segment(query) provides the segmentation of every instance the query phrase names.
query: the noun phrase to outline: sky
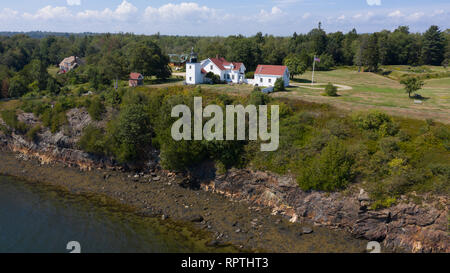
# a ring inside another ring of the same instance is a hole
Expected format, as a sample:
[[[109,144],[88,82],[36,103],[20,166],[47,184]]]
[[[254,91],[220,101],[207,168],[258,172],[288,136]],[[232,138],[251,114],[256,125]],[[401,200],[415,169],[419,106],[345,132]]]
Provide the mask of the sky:
[[[437,25],[444,30],[450,27],[450,1],[446,0],[221,0],[187,0],[181,1],[137,0],[14,0],[14,1],[0,1],[0,31],[37,31],[76,32],[132,32],[138,34],[154,34],[158,32],[164,35],[195,35],[202,36],[253,35],[258,32],[282,36],[291,35],[295,32],[306,33],[322,22],[322,27],[328,32],[342,31],[347,32],[355,28],[360,34],[384,30],[395,30],[398,26],[407,25],[414,32],[422,32],[432,25]]]

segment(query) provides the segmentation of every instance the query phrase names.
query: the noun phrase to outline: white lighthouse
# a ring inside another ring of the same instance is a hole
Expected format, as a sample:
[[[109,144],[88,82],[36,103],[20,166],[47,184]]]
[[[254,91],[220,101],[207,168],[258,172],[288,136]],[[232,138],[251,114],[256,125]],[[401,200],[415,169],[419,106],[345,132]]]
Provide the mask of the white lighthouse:
[[[192,48],[189,60],[186,64],[186,84],[198,84],[203,83],[203,79],[202,70],[201,72],[202,67],[200,62],[198,62],[198,57],[193,48]]]

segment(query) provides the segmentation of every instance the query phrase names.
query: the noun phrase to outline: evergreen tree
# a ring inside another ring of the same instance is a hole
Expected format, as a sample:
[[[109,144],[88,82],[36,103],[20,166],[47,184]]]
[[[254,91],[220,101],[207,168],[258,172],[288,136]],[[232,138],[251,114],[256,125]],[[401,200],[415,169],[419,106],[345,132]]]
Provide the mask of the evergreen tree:
[[[373,72],[378,72],[379,58],[378,36],[377,32],[369,36],[367,43],[367,47],[363,54],[364,63],[366,67],[366,71]]]
[[[422,58],[422,63],[429,65],[441,65],[444,59],[444,55],[445,39],[443,34],[440,30],[438,26],[432,26],[424,33],[423,37]]]

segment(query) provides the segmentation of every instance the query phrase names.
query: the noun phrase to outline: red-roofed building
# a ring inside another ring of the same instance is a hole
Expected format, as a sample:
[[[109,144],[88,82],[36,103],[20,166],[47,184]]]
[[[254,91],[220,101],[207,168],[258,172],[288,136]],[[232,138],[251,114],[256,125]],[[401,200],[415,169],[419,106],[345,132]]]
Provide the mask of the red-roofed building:
[[[205,76],[210,72],[214,74],[219,76],[221,81],[225,82],[240,83],[246,83],[245,74],[246,69],[244,64],[239,62],[228,62],[225,58],[216,56],[216,58],[209,58],[204,60],[200,63],[188,62],[186,65],[186,84],[194,84],[203,83],[207,81]]]
[[[290,76],[289,71],[287,66],[275,65],[258,65],[258,66],[254,74],[254,79],[253,84],[259,86],[274,86],[275,83],[278,78],[282,78],[284,81],[286,87],[289,86],[289,82]]]
[[[144,78],[142,74],[138,73],[130,73],[129,82],[129,86],[131,87],[142,86],[144,81]]]
[[[211,72],[219,76],[222,81],[226,82],[241,83],[245,83],[245,73],[246,69],[243,63],[237,62],[228,62],[225,58],[216,56],[216,58],[210,58],[205,60],[201,62],[203,68],[207,73]]]

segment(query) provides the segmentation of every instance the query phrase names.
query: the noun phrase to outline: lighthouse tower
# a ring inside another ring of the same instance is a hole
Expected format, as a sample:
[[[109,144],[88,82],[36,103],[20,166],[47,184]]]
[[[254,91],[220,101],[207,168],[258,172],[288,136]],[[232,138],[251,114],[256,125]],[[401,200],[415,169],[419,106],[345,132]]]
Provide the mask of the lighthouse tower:
[[[189,84],[198,84],[203,83],[203,76],[201,72],[201,64],[198,60],[198,55],[195,53],[193,48],[192,48],[189,60],[186,64],[186,83]]]

